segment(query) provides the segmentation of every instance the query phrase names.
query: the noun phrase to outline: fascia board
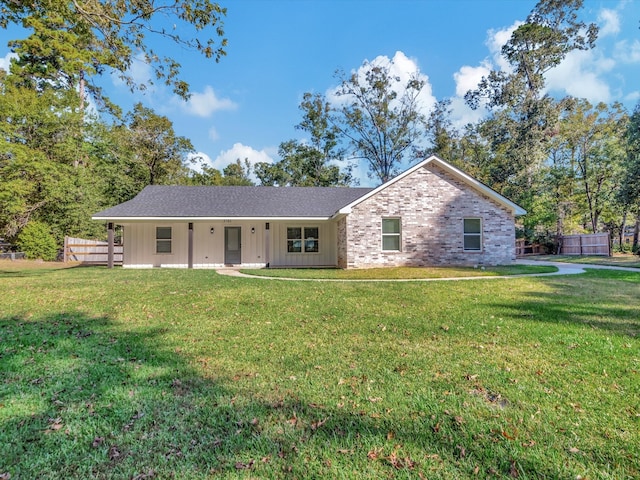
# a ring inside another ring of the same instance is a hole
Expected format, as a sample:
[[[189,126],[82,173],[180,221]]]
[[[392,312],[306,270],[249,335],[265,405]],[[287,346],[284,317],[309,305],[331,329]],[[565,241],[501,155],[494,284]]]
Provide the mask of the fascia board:
[[[443,161],[437,157],[433,157],[433,162],[460,178],[463,181],[489,197],[498,203],[512,210],[515,216],[525,215],[527,212],[523,208],[509,200],[494,190],[453,166]]]
[[[369,198],[398,181],[430,163],[436,164],[495,201],[513,211],[514,215],[518,216],[528,213],[519,206],[472,177],[436,156],[431,156],[417,164],[385,183],[352,202],[339,210],[334,216],[338,214],[349,214],[354,206]]]
[[[332,217],[151,217],[111,217],[93,216],[91,220],[118,222],[139,222],[144,221],[148,222],[153,221],[159,222],[178,221],[187,221],[191,222],[206,221],[291,221],[328,221],[332,219]]]

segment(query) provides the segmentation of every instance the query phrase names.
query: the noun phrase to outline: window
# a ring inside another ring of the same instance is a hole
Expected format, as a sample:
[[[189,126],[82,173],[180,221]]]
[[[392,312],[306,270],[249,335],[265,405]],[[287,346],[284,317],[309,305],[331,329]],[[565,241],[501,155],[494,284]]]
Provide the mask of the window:
[[[382,251],[400,251],[400,233],[401,227],[400,218],[382,218]]]
[[[170,254],[172,250],[172,227],[156,227],[156,254]]]
[[[319,227],[287,227],[287,253],[319,253]]]
[[[318,253],[319,249],[319,229],[316,227],[305,227],[304,230],[304,240],[305,252],[312,253]]]
[[[482,226],[480,218],[464,218],[463,249],[466,251],[480,251],[482,243]]]

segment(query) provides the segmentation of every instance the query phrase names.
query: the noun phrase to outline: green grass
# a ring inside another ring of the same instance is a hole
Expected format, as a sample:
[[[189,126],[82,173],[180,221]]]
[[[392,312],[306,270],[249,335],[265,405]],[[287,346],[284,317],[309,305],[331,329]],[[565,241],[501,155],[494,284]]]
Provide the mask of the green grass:
[[[555,272],[558,268],[550,266],[513,265],[481,268],[463,267],[397,267],[362,269],[351,269],[347,270],[332,268],[287,268],[265,269],[241,269],[242,273],[259,276],[279,278],[314,279],[357,280],[429,279],[470,277],[518,275]]]
[[[225,277],[203,270],[133,270],[93,268],[31,269],[0,265],[1,304],[0,323],[0,478],[10,473],[12,479],[105,478],[491,478],[630,479],[640,477],[640,339],[640,272],[591,271],[583,275],[423,283],[357,283],[271,282],[258,279]]]
[[[534,260],[542,260],[563,262],[572,263],[578,263],[598,265],[616,266],[634,268],[640,268],[640,256],[629,254],[615,254],[611,257],[603,256],[580,256],[558,255],[550,255],[530,257]]]

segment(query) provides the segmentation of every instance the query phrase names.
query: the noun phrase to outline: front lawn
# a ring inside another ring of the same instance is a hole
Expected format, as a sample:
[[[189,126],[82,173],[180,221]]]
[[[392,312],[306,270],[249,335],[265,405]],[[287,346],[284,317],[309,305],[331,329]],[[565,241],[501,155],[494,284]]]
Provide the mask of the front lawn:
[[[260,276],[283,278],[308,279],[364,280],[395,280],[402,279],[409,280],[447,278],[523,275],[527,274],[548,273],[557,271],[557,267],[538,265],[512,265],[510,266],[484,267],[480,268],[466,267],[398,267],[359,269],[313,268],[242,269],[241,273]]]
[[[554,255],[534,256],[529,258],[533,260],[542,260],[572,263],[577,263],[598,265],[615,266],[633,268],[640,268],[640,256],[629,254],[615,254],[612,256],[598,256]]]
[[[591,271],[582,275],[423,283],[355,283],[281,282],[221,276],[206,270],[136,270],[92,268],[13,269],[0,265],[2,292],[0,320],[0,478],[24,479],[145,478],[501,478],[628,479],[640,477],[640,339],[640,272]]]

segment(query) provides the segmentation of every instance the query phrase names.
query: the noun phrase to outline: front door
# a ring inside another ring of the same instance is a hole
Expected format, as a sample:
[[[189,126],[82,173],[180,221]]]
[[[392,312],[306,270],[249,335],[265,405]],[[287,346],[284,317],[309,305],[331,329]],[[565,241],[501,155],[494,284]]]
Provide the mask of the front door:
[[[225,249],[224,260],[225,264],[241,264],[241,227],[224,227],[225,245]]]

